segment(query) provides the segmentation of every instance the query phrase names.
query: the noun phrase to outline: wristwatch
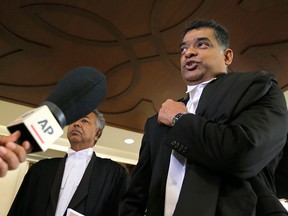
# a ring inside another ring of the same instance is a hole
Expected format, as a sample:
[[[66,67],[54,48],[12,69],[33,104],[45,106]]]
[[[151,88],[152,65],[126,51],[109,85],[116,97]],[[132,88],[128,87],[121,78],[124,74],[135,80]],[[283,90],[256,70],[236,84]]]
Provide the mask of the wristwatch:
[[[174,124],[186,113],[179,113],[175,115],[172,120],[172,126],[176,125]]]

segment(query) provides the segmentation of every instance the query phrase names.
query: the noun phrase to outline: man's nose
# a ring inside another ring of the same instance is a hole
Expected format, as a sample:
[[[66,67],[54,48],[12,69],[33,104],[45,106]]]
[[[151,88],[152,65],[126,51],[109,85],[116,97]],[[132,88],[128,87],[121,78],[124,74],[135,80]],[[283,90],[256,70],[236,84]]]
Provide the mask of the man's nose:
[[[77,121],[72,125],[75,127],[81,127],[81,123],[78,121]]]
[[[197,50],[192,46],[189,46],[186,51],[185,53],[185,57],[188,58],[193,57],[191,56],[196,56],[198,54]]]

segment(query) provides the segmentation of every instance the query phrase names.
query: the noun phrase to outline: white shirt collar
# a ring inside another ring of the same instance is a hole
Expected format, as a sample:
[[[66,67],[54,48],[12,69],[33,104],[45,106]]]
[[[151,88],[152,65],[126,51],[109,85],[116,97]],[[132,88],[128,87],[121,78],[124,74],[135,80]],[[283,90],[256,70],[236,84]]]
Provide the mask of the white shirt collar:
[[[213,79],[207,81],[194,85],[187,85],[187,89],[186,93],[188,93],[192,91],[200,85],[206,86],[204,85],[206,85],[212,81],[216,79],[217,78],[213,78]]]
[[[70,157],[72,156],[76,158],[91,158],[92,154],[93,154],[93,150],[92,148],[88,148],[78,151],[74,151],[73,149],[69,148],[67,153],[69,158]]]

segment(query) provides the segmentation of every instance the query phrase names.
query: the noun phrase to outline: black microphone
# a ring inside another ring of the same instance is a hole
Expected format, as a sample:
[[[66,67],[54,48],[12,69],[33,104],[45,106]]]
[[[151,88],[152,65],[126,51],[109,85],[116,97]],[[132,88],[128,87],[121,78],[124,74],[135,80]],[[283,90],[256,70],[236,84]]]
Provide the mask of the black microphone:
[[[74,122],[85,116],[91,112],[104,100],[106,92],[106,83],[105,76],[95,68],[84,66],[75,69],[67,73],[62,80],[58,83],[44,102],[37,108],[27,112],[8,125],[7,128],[11,134],[17,130],[21,130],[21,138],[16,142],[21,143],[27,139],[32,144],[32,152],[42,151],[46,151],[50,145],[63,134],[63,129],[65,126]]]

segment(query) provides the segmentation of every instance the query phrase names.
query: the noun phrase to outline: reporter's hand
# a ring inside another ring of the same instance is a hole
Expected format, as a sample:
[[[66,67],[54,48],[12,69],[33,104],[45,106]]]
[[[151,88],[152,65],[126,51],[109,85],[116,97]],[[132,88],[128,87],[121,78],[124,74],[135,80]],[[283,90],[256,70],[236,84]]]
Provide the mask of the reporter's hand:
[[[27,153],[31,152],[31,146],[29,142],[28,141],[24,141],[21,145],[15,143],[19,138],[21,135],[20,131],[17,131],[12,134],[8,136],[2,135],[0,135],[0,177],[2,177],[6,175],[8,170],[12,170],[17,169],[20,163],[25,161]]]
[[[159,111],[158,116],[158,122],[164,124],[168,126],[172,126],[172,120],[176,114],[181,113],[186,113],[188,112],[186,106],[183,102],[178,102],[171,99],[167,99],[162,105]]]

